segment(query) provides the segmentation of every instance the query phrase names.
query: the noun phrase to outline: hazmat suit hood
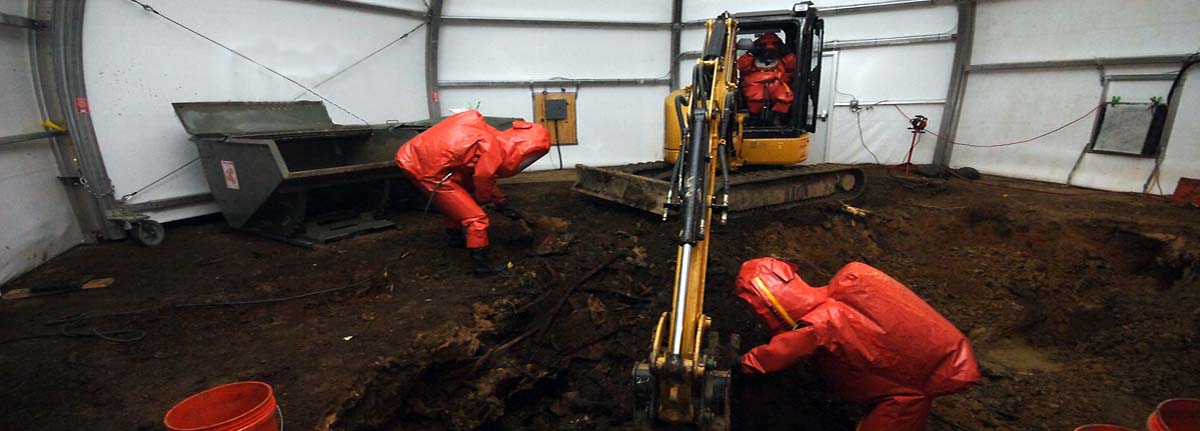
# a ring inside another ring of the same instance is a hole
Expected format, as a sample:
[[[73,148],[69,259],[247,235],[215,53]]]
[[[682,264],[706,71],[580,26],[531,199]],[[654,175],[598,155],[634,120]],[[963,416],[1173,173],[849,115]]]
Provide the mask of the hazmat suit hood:
[[[513,176],[520,172],[549,152],[550,146],[550,134],[542,125],[519,120],[515,120],[510,129],[499,132],[498,136],[504,156],[503,160],[496,171],[496,177],[505,178]]]
[[[794,265],[772,258],[761,258],[744,262],[735,284],[738,297],[750,306],[760,322],[771,336],[805,326],[804,317],[828,299],[829,295],[828,286],[812,287],[796,274]]]
[[[755,48],[763,49],[782,50],[785,46],[783,40],[774,33],[767,33],[755,40],[754,45]]]

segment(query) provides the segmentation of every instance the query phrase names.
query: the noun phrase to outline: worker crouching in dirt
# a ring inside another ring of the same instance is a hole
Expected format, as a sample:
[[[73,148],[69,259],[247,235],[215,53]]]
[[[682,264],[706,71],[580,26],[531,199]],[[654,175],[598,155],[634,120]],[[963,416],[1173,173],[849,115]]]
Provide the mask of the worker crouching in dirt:
[[[481,275],[492,274],[502,271],[506,265],[491,258],[487,230],[490,222],[481,205],[491,204],[499,212],[509,218],[518,219],[524,217],[509,205],[495,180],[516,175],[548,152],[550,147],[550,137],[548,131],[540,125],[522,121],[514,121],[511,129],[500,131],[488,124],[477,110],[469,110],[449,117],[404,144],[397,153],[396,162],[418,188],[426,193],[429,203],[437,207],[442,214],[451,247],[470,249],[474,272]]]
[[[796,275],[794,265],[771,258],[760,258],[745,262],[736,281],[737,295],[752,307],[760,322],[772,334],[771,342],[752,349],[741,358],[742,371],[748,373],[770,373],[788,368],[810,358],[836,393],[845,400],[872,404],[872,409],[859,423],[859,431],[903,431],[924,429],[933,398],[965,390],[979,379],[976,359],[967,340],[952,324],[902,284],[868,265],[856,262],[846,265],[831,280],[828,286],[812,287]]]

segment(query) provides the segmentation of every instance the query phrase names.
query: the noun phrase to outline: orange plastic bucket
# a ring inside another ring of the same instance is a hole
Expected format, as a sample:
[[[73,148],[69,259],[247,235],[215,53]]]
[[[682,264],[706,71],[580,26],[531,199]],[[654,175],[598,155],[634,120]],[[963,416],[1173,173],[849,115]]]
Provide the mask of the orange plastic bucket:
[[[265,383],[253,381],[232,383],[212,388],[188,397],[171,408],[164,417],[164,423],[169,431],[276,431],[280,429],[279,419],[276,415],[276,401],[271,387]]]
[[[1130,428],[1115,425],[1103,424],[1088,424],[1090,425],[1085,425],[1075,428],[1075,431],[1137,431]]]
[[[1176,398],[1161,402],[1147,420],[1147,428],[1151,431],[1200,431],[1200,399]]]

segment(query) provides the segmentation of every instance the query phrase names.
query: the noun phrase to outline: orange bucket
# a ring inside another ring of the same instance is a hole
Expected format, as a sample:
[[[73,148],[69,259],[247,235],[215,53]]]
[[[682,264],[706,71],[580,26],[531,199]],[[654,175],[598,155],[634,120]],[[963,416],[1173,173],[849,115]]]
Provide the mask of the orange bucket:
[[[188,397],[171,408],[164,417],[164,423],[169,431],[278,431],[280,427],[279,418],[276,414],[277,406],[272,389],[268,384],[254,381],[232,383],[212,388]]]
[[[1115,425],[1103,424],[1088,424],[1090,425],[1085,425],[1075,428],[1075,431],[1137,431],[1130,428]]]
[[[1147,428],[1151,431],[1200,431],[1200,399],[1176,398],[1161,402],[1147,420]]]

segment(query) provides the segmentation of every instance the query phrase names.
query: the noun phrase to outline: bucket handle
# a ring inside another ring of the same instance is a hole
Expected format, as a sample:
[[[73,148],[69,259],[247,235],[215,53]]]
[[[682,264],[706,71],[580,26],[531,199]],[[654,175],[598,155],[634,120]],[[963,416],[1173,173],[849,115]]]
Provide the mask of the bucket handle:
[[[279,418],[279,431],[283,431],[284,427],[284,423],[283,418],[281,407],[277,404],[276,406],[278,418]]]

